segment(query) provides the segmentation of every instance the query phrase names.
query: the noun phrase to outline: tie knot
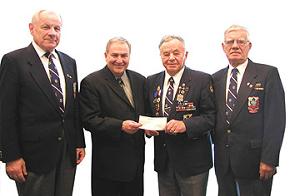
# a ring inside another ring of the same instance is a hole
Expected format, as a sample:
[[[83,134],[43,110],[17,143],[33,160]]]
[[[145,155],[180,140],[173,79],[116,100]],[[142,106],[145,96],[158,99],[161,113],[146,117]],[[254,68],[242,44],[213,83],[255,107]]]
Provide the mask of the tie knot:
[[[172,85],[174,84],[174,80],[173,77],[170,77],[169,80],[169,84]]]
[[[237,75],[238,71],[238,70],[239,69],[235,68],[233,69],[232,70],[232,75]]]
[[[49,52],[47,52],[43,55],[46,56],[44,57],[51,58],[53,54]]]
[[[117,81],[120,86],[123,86],[124,84],[123,80],[120,78],[116,78]]]

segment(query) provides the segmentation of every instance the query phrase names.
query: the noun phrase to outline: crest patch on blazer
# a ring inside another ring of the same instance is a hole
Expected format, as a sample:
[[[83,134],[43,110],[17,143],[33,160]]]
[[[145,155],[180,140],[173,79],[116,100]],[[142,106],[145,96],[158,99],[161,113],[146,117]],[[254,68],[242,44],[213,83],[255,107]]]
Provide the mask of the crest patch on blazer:
[[[259,109],[260,105],[259,101],[259,97],[253,96],[249,97],[248,98],[248,109],[249,113],[257,113]]]

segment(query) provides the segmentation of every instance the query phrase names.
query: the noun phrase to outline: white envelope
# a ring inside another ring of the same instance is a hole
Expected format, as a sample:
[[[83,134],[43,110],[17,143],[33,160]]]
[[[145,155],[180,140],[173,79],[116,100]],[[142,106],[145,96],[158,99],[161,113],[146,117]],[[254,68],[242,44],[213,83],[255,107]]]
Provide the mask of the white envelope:
[[[167,123],[167,117],[152,117],[144,116],[140,115],[139,118],[139,123],[143,124],[142,125],[140,128],[140,129],[151,130],[162,131],[164,130]]]

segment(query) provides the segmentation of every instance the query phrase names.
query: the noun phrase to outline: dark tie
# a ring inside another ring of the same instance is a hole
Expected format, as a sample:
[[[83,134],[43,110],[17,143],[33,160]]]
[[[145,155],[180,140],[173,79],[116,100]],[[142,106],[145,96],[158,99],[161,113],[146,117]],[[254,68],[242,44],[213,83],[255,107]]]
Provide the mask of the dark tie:
[[[126,87],[122,79],[120,78],[116,78],[117,81],[122,88],[128,99],[131,105],[134,107],[134,103],[132,95],[129,88]]]
[[[173,103],[174,87],[174,81],[173,77],[170,77],[169,80],[169,84],[166,95],[164,107],[164,116],[169,116]]]
[[[50,76],[51,85],[54,93],[59,103],[59,108],[63,114],[64,112],[63,95],[60,83],[60,80],[58,72],[56,67],[53,61],[53,54],[52,54],[48,52],[44,55],[49,59],[48,64],[48,65]]]
[[[228,90],[226,105],[226,120],[227,124],[229,124],[232,114],[234,108],[236,104],[237,98],[237,76],[238,70],[239,69],[235,68],[233,69],[232,70],[232,74],[230,78],[230,82]]]

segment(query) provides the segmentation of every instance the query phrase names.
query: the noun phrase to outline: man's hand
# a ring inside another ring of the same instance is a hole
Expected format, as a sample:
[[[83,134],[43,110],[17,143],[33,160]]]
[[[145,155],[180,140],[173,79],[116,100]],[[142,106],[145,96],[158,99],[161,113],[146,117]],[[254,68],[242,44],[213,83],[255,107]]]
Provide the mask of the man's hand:
[[[27,172],[25,162],[23,159],[24,158],[21,158],[7,163],[6,164],[6,172],[9,178],[16,181],[21,183],[26,181]]]
[[[83,148],[76,148],[76,163],[77,165],[81,163],[85,156],[85,149]]]
[[[260,170],[259,168],[260,178],[262,180],[266,180],[272,177],[276,172],[276,168],[270,165],[266,164],[262,162],[260,162]]]
[[[186,132],[186,128],[184,123],[183,122],[183,121],[174,120],[170,120],[167,124],[165,130],[166,133],[170,134],[174,134]]]
[[[142,124],[136,122],[131,120],[125,120],[124,122],[123,120],[122,127],[122,131],[123,131],[129,134],[133,134],[137,132],[142,125]]]

